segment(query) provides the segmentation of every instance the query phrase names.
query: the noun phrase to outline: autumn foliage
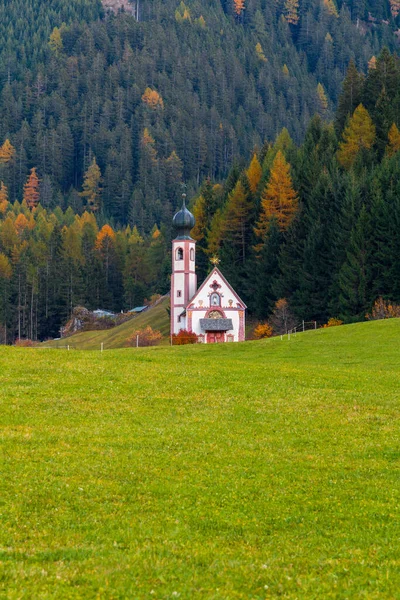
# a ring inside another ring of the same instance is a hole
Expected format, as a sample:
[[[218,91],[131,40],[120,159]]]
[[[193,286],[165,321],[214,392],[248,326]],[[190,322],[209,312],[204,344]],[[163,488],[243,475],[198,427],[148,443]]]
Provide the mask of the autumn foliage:
[[[133,333],[127,340],[127,345],[134,347],[138,344],[140,347],[157,345],[162,338],[161,332],[157,330],[153,330],[150,326],[144,328],[133,332]]]
[[[366,320],[376,320],[392,318],[400,318],[400,305],[391,302],[380,297],[374,303],[371,313],[366,315]]]
[[[343,132],[343,140],[340,145],[338,152],[338,159],[341,165],[347,169],[352,167],[359,153],[363,149],[367,150],[371,149],[375,141],[376,135],[375,127],[368,112],[361,103],[355,110],[348,125]]]
[[[323,328],[328,328],[342,325],[343,323],[343,321],[337,318],[333,318],[333,317],[329,319],[327,323],[323,325]]]
[[[243,11],[244,11],[245,7],[245,0],[233,0],[234,11],[235,15],[240,16]]]
[[[142,101],[148,106],[153,109],[159,108],[163,109],[164,105],[163,100],[160,94],[155,90],[147,87],[145,91],[142,96]]]
[[[298,197],[296,192],[293,188],[290,172],[290,167],[281,151],[278,151],[272,165],[270,176],[269,180],[262,195],[261,204],[261,212],[259,220],[255,228],[257,236],[264,239],[269,229],[272,219],[276,220],[280,230],[283,231],[287,229],[293,220],[298,210]]]
[[[23,198],[29,208],[32,210],[38,206],[40,198],[40,194],[39,189],[40,184],[39,179],[36,172],[36,168],[32,168],[30,174],[26,183],[24,187],[24,193]]]
[[[179,334],[173,334],[172,337],[172,345],[183,345],[194,344],[198,342],[198,337],[194,332],[182,329],[177,333]]]
[[[254,338],[257,339],[270,338],[273,334],[273,329],[271,325],[267,322],[263,322],[265,323],[260,323],[255,327],[254,332]]]

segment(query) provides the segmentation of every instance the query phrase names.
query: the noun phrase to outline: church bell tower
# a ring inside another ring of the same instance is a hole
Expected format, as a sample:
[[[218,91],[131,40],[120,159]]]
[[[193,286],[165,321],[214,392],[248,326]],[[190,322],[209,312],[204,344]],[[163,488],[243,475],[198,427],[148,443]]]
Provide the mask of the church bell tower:
[[[171,288],[171,334],[176,334],[182,329],[186,329],[186,308],[192,298],[197,290],[197,276],[195,272],[195,258],[196,242],[190,236],[190,232],[196,223],[193,214],[186,208],[185,203],[186,196],[184,193],[182,208],[175,215],[173,219],[173,226],[176,232],[176,236],[172,243],[172,265]]]

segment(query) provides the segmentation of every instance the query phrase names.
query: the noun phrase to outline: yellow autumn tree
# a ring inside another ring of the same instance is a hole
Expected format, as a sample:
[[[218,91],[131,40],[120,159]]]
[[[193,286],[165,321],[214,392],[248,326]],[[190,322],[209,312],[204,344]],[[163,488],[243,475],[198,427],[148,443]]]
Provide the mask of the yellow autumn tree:
[[[39,193],[40,184],[39,179],[37,175],[36,168],[32,168],[31,172],[25,185],[24,186],[23,200],[25,201],[27,206],[32,210],[38,206],[40,197],[40,191]]]
[[[0,214],[5,214],[6,211],[8,206],[8,190],[4,183],[2,181],[0,184]]]
[[[92,162],[84,175],[83,190],[80,194],[82,198],[86,199],[87,205],[90,210],[94,212],[99,210],[101,197],[101,172],[99,167],[97,164],[95,156]]]
[[[338,154],[337,154],[339,162],[345,169],[350,169],[353,165],[359,152],[363,149],[370,150],[375,142],[376,134],[375,127],[368,112],[361,103],[355,110],[349,122],[342,135],[343,139],[339,146]]]
[[[153,109],[163,109],[164,105],[163,100],[160,94],[155,90],[147,87],[144,92],[142,96],[142,101],[148,106]]]
[[[325,8],[326,8],[328,13],[332,16],[338,17],[338,11],[335,3],[334,0],[323,0],[323,4]]]
[[[284,9],[284,14],[287,22],[293,25],[297,25],[299,21],[299,13],[298,15],[299,4],[298,0],[285,0]]]
[[[286,78],[287,77],[289,76],[289,70],[286,64],[284,64],[282,68],[282,72]]]
[[[368,62],[368,70],[374,70],[376,69],[377,61],[376,57],[374,56],[372,56],[370,60]]]
[[[281,151],[278,151],[272,165],[269,180],[263,192],[261,200],[261,214],[254,230],[257,236],[262,239],[266,237],[272,220],[275,219],[281,231],[287,230],[298,210],[298,196],[292,185],[292,180],[290,174],[290,166]]]
[[[391,11],[392,16],[395,18],[397,17],[400,11],[400,0],[389,0]]]
[[[256,152],[254,154],[249,167],[247,171],[247,176],[249,181],[249,185],[252,193],[256,192],[260,181],[262,176],[262,169],[257,157]]]
[[[260,43],[258,41],[255,48],[257,56],[262,62],[267,62],[267,59],[265,55],[262,47]]]
[[[318,82],[317,89],[317,95],[320,108],[323,114],[324,113],[325,113],[328,108],[328,102],[324,88],[322,84]]]
[[[388,136],[388,144],[386,148],[386,152],[388,156],[392,156],[400,150],[400,132],[395,123],[393,123],[389,131]]]
[[[63,48],[63,43],[60,30],[58,27],[54,27],[54,28],[50,36],[49,42],[49,46],[52,52],[57,56],[60,54]]]
[[[6,139],[2,146],[0,148],[0,164],[7,164],[12,161],[15,157],[16,152],[9,139]]]

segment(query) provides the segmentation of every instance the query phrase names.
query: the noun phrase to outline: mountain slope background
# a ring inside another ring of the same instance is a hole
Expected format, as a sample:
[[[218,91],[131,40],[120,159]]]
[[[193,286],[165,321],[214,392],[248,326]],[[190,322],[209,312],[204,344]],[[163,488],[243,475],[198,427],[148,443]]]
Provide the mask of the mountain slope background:
[[[85,200],[80,195],[84,175],[95,157],[101,170],[102,188],[99,218],[114,223],[136,225],[141,232],[149,232],[155,224],[168,223],[179,200],[183,180],[192,194],[204,178],[223,179],[232,165],[268,140],[272,141],[284,126],[296,142],[301,141],[310,118],[317,112],[328,122],[332,118],[349,61],[353,59],[359,70],[365,72],[372,57],[385,45],[392,50],[396,47],[397,11],[394,1],[355,0],[346,4],[329,0],[276,1],[248,0],[239,12],[235,0],[188,1],[180,4],[175,0],[141,0],[138,22],[136,1],[131,12],[111,13],[97,0],[16,0],[10,3],[0,2],[0,140],[9,138],[16,151],[14,163],[0,174],[8,188],[10,201],[22,199],[23,187],[31,168],[36,166],[41,180],[40,201],[45,208],[70,207],[78,213],[85,209]]]

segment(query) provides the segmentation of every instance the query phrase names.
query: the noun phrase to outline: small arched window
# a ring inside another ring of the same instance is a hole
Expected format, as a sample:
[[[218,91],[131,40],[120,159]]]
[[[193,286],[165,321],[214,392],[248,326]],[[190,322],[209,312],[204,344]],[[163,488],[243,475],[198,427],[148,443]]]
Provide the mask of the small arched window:
[[[191,248],[190,251],[190,260],[193,261],[195,260],[195,253],[193,248]]]
[[[221,302],[221,299],[219,294],[215,292],[211,294],[210,301],[210,305],[213,306],[220,306]]]
[[[179,247],[179,248],[176,249],[176,260],[183,260],[183,249]]]

